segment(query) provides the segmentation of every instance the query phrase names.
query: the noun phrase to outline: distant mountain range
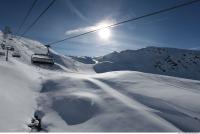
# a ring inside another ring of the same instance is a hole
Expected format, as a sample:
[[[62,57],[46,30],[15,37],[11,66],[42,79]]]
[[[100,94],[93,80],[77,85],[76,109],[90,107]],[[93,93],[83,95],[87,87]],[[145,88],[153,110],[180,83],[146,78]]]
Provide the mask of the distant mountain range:
[[[86,56],[82,56],[84,57],[80,56],[81,57],[76,56],[68,56],[75,60],[85,64],[95,64],[96,63],[94,59],[94,58]]]
[[[137,71],[148,73],[158,74],[179,77],[193,79],[200,80],[200,51],[194,50],[190,50],[171,48],[149,47],[145,48],[144,48],[137,50],[127,50],[119,52],[114,52],[104,56],[100,57],[93,58],[89,57],[73,57],[73,59],[86,64],[94,64],[94,70],[98,73],[100,73],[114,71],[128,70]]]

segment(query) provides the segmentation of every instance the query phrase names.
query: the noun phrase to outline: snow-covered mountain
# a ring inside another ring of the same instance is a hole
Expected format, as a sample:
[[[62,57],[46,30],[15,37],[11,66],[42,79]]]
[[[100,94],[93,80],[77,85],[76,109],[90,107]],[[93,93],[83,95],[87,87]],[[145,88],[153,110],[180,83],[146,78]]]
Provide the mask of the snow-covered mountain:
[[[61,55],[52,50],[50,54],[55,59],[55,64],[50,66],[48,65],[36,65],[31,63],[31,55],[34,53],[46,53],[48,49],[39,42],[24,38],[19,39],[14,37],[6,40],[6,44],[14,47],[16,52],[18,50],[22,57],[12,57],[12,51],[9,51],[9,60],[5,62],[5,56],[0,54],[0,128],[0,132],[27,132],[31,131],[27,125],[31,122],[31,118],[37,114],[41,119],[42,131],[45,132],[182,132],[200,132],[200,81],[153,74],[145,73],[134,71],[117,71],[98,74],[93,69],[94,64],[84,64],[77,61],[70,57]],[[106,61],[112,64],[119,62],[118,57],[122,62],[121,53],[134,53],[131,51],[125,51],[120,53],[114,53],[98,59],[100,61],[107,65]],[[154,54],[152,47],[142,50],[138,50],[140,55],[146,57],[148,56],[148,50]],[[123,57],[128,60],[134,61],[132,57],[128,56]],[[148,61],[141,58],[136,60],[143,62]],[[97,63],[94,68],[99,67],[102,63]],[[1,53],[6,51],[0,47]],[[189,58],[188,51],[184,51]],[[0,34],[0,40],[3,40],[1,36]],[[133,54],[138,57],[139,54]],[[147,52],[142,54],[144,50]],[[149,55],[149,60],[152,58]]]
[[[138,71],[148,73],[159,74],[178,77],[185,78],[200,80],[200,51],[189,50],[170,48],[149,47],[137,50],[128,50],[120,52],[115,52],[96,59],[100,62],[94,66],[95,71],[99,73],[112,71],[129,70]]]
[[[73,57],[73,59],[85,64],[95,64],[96,62],[94,59],[94,58],[86,56],[70,56],[72,59]]]

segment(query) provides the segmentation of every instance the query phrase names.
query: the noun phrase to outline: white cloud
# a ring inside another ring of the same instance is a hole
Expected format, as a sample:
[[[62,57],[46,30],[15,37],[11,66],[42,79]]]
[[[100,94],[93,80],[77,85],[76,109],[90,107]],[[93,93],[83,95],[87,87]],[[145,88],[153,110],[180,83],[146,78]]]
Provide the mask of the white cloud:
[[[96,28],[96,26],[88,26],[90,27],[77,28],[78,29],[69,30],[64,33],[67,35],[76,34],[83,33],[89,31],[97,29]]]
[[[105,20],[107,21],[103,21],[99,23],[98,24],[93,26],[83,27],[75,29],[69,30],[64,33],[67,35],[71,35],[83,33],[88,32],[94,30],[95,30],[106,27],[110,25],[115,23],[115,21],[113,20]]]

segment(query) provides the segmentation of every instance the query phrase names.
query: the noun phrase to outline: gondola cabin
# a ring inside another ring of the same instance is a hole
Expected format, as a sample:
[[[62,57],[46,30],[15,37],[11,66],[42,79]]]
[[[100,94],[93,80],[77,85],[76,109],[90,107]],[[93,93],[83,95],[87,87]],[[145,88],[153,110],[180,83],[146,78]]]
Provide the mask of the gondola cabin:
[[[54,63],[54,59],[50,56],[46,54],[33,54],[31,57],[31,62],[34,64],[48,64],[53,65]]]

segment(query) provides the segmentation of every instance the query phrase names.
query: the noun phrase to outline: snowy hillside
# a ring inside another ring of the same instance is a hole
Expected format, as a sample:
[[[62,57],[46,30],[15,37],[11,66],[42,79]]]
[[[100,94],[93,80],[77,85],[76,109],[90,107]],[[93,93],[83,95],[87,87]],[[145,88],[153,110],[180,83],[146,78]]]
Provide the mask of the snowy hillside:
[[[5,43],[10,46],[13,46],[15,49],[15,51],[19,51],[21,58],[16,59],[24,63],[31,65],[31,56],[35,53],[45,54],[47,53],[47,49],[44,45],[37,41],[31,40],[26,38],[22,38],[18,39],[17,37],[13,38],[11,39],[13,40],[7,39]],[[56,52],[50,49],[50,54],[53,58],[55,60],[55,64],[52,66],[47,66],[48,69],[55,70],[62,70],[69,71],[82,72],[80,71],[94,72],[91,65],[86,65],[79,62],[69,57],[59,54]],[[0,41],[3,41],[2,35],[1,37],[0,35]],[[13,52],[10,52],[10,57],[11,56]],[[39,66],[45,68],[47,67],[45,66]],[[0,50],[2,49],[0,46]],[[1,31],[0,33],[1,34]]]
[[[188,50],[169,48],[147,47],[142,49],[136,50],[128,50],[120,52],[114,52],[105,56],[97,58],[99,62],[99,63],[94,66],[95,71],[99,73],[112,71],[127,70],[139,71],[147,73],[159,74],[178,77],[185,78],[200,80],[200,51]]]
[[[0,132],[30,132],[31,130],[27,125],[31,122],[31,118],[36,114],[42,119],[42,132],[178,132],[182,131],[187,132],[200,132],[200,81],[145,73],[133,71],[120,71],[97,74],[93,69],[93,65],[81,63],[69,57],[61,55],[52,50],[50,54],[55,60],[55,65],[36,65],[31,62],[31,56],[35,53],[46,53],[47,49],[39,42],[23,38],[19,39],[13,38],[11,40],[7,39],[5,44],[13,46],[15,50],[20,52],[21,57],[12,57],[12,51],[9,51],[9,60],[5,62],[5,56],[0,55],[0,108]],[[107,62],[96,64],[94,68],[106,71],[111,71],[111,68],[107,70],[107,65],[113,65],[124,60],[121,55],[126,59],[128,54],[129,60],[134,61],[138,63],[143,60],[142,69],[144,69],[145,62],[150,61],[154,52],[154,48],[149,48],[136,51],[136,54],[130,56],[134,51],[128,51],[112,54],[99,59],[99,61],[107,61]],[[160,52],[165,54],[155,54],[156,58],[160,60],[169,54],[168,50]],[[171,69],[169,65],[163,61],[161,67],[165,69]],[[188,51],[184,51],[187,57],[194,56],[195,51],[189,56]],[[138,55],[146,57],[145,58],[135,59]],[[1,47],[0,52],[6,52]],[[174,49],[173,53],[180,51]],[[195,60],[197,64],[199,67],[199,61]],[[145,67],[151,67],[148,63]],[[106,64],[101,68],[101,64]],[[198,69],[193,64],[194,69]],[[127,70],[123,68],[124,64],[121,69]],[[177,60],[180,58],[177,56]],[[126,65],[128,66],[128,60]],[[3,40],[1,36],[0,39]]]

